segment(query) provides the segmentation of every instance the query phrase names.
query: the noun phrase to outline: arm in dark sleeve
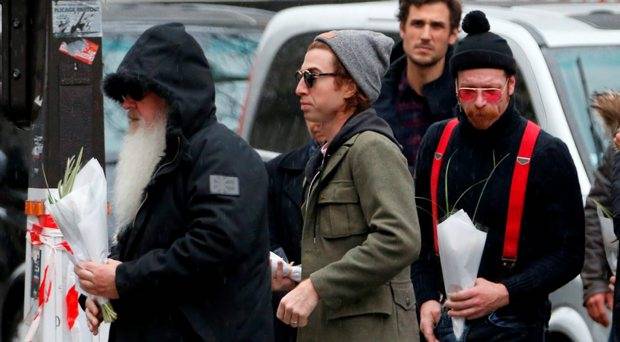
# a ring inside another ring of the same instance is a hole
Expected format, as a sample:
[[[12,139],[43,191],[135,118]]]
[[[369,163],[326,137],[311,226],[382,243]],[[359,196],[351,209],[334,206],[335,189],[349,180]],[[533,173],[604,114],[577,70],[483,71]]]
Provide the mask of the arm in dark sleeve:
[[[594,174],[594,182],[586,200],[584,213],[585,215],[585,246],[584,265],[581,272],[581,276],[583,283],[584,292],[583,297],[584,303],[591,296],[597,293],[605,292],[609,291],[608,285],[608,281],[610,274],[605,253],[600,221],[597,212],[597,202],[612,211],[611,200],[611,173],[613,166],[614,147],[611,144],[606,151],[600,165]]]
[[[119,260],[120,258],[118,247],[118,243],[114,243],[110,248],[110,252],[108,256],[109,259]]]
[[[438,257],[434,251],[433,232],[430,199],[430,175],[433,156],[438,141],[438,137],[444,125],[440,128],[434,126],[429,129],[422,142],[417,158],[414,180],[417,210],[420,224],[421,238],[421,249],[419,259],[411,265],[411,277],[415,291],[417,304],[420,306],[425,302],[429,300],[440,300],[440,284],[437,280],[441,277],[441,271]]]
[[[613,160],[613,167],[611,179],[612,185],[612,204],[614,219],[614,230],[617,237],[620,237],[620,153],[614,153]]]
[[[268,218],[270,241],[270,250],[273,251],[283,246],[282,228],[279,222],[279,202],[278,197],[282,191],[281,180],[282,182],[281,175],[278,174],[278,165],[281,159],[282,155],[265,164],[269,178],[268,197],[267,205],[268,209]]]
[[[528,300],[531,294],[546,295],[567,283],[579,274],[583,265],[584,251],[584,215],[580,188],[575,167],[567,148],[563,143],[556,139],[544,147],[539,156],[534,155],[532,161],[533,165],[541,165],[530,173],[530,182],[534,181],[535,186],[541,187],[535,203],[541,208],[536,209],[539,214],[537,218],[544,221],[539,227],[546,227],[549,233],[545,248],[546,254],[530,264],[523,270],[507,278],[502,281],[509,293],[511,302],[519,300]]]
[[[267,253],[256,249],[256,242],[264,231],[265,202],[267,191],[267,179],[264,164],[249,158],[242,162],[243,156],[237,151],[229,151],[226,146],[215,146],[201,151],[189,175],[188,184],[188,207],[187,212],[189,225],[184,235],[176,240],[169,248],[154,249],[135,260],[119,264],[116,273],[116,286],[121,298],[138,295],[146,289],[155,289],[159,292],[168,292],[180,284],[206,278],[215,279],[223,277],[224,270],[237,264],[240,259],[251,253]],[[214,174],[238,177],[239,185],[239,196],[230,196],[211,193],[209,177]]]

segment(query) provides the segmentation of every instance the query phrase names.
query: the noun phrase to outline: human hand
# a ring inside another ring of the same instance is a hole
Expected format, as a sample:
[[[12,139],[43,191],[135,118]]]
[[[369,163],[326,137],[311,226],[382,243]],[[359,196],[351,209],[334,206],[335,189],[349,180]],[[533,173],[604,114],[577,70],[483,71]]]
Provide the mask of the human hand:
[[[441,304],[437,301],[433,300],[429,300],[424,302],[420,308],[420,329],[424,336],[428,342],[439,342],[434,333],[434,328],[438,323],[441,317]]]
[[[608,309],[611,309],[613,304],[613,293],[609,291],[592,294],[586,301],[586,307],[589,315],[592,319],[605,327],[609,325]]]
[[[308,318],[318,304],[319,296],[314,287],[310,279],[306,279],[300,283],[281,300],[277,312],[277,318],[281,320],[284,323],[293,327],[302,327],[306,326],[308,322]]]
[[[272,276],[271,283],[271,287],[272,291],[277,292],[288,292],[295,288],[296,284],[293,280],[283,275],[283,268],[284,266],[282,261],[279,261],[277,265],[276,272]],[[291,261],[291,267],[293,264]]]
[[[96,336],[98,332],[99,327],[103,319],[101,309],[98,303],[92,298],[88,297],[85,304],[86,308],[86,312],[88,329]]]
[[[75,266],[74,270],[78,278],[80,286],[82,289],[90,294],[110,299],[117,299],[119,295],[116,288],[115,277],[116,269],[121,262],[108,258],[105,264],[101,264],[93,262],[82,262]]]
[[[481,317],[509,304],[509,294],[505,286],[500,283],[494,283],[482,278],[477,278],[474,287],[448,295],[448,299],[445,304],[449,309],[448,314],[452,317],[461,317],[467,319],[473,319]]]

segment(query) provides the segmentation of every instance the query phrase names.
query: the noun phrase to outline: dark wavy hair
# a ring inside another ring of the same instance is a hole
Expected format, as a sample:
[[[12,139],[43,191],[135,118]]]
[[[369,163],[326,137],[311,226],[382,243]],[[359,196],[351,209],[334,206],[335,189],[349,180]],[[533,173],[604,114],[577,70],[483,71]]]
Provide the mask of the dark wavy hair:
[[[451,30],[457,29],[460,23],[462,14],[462,5],[460,0],[399,0],[399,9],[397,17],[402,26],[407,20],[409,12],[411,6],[419,7],[423,5],[438,3],[444,3],[448,7],[450,15],[450,26]]]

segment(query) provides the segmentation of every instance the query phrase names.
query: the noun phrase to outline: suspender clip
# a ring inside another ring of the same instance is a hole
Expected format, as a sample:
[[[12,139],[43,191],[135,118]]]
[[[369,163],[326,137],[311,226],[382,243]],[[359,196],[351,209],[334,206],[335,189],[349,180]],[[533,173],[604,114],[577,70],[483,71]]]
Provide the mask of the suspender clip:
[[[514,259],[509,259],[502,257],[502,266],[509,271],[512,271],[513,268],[516,263],[516,260]]]

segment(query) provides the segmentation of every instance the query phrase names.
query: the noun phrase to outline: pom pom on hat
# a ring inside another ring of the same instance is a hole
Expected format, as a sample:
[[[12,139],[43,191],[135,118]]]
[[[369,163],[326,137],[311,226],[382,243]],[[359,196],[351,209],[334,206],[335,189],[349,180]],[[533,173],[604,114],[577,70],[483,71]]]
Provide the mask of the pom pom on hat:
[[[467,14],[464,18],[462,24],[462,28],[466,33],[471,34],[477,34],[487,32],[490,30],[490,26],[485,14],[482,11],[476,10]]]
[[[490,31],[490,26],[485,14],[480,11],[472,11],[465,16],[462,25],[463,30],[469,34],[459,41],[454,48],[454,52],[449,62],[452,75],[456,77],[458,72],[463,70],[483,68],[489,68],[502,69],[506,71],[508,75],[514,75],[516,72],[516,64],[511,50],[506,40],[500,36]]]

